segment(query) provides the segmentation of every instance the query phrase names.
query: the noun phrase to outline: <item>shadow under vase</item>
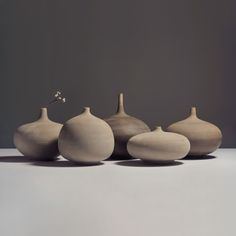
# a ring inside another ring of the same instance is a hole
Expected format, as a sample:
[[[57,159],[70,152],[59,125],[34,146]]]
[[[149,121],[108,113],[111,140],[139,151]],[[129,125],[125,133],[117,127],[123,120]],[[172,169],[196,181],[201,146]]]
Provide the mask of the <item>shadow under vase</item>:
[[[56,161],[50,161],[52,162],[46,161],[39,161],[31,163],[31,165],[45,167],[89,167],[100,166],[104,164],[103,162],[91,163],[82,163],[74,162],[67,160],[60,160]]]
[[[171,161],[146,161],[138,159],[133,159],[135,160],[128,160],[116,162],[115,164],[120,166],[133,167],[169,167],[178,166],[183,164],[183,162],[175,160]]]
[[[120,155],[112,154],[109,158],[104,161],[117,161],[121,160],[119,161],[126,160],[133,160],[137,158],[134,158],[128,155]]]
[[[216,156],[212,155],[188,155],[182,160],[208,160],[218,158]]]

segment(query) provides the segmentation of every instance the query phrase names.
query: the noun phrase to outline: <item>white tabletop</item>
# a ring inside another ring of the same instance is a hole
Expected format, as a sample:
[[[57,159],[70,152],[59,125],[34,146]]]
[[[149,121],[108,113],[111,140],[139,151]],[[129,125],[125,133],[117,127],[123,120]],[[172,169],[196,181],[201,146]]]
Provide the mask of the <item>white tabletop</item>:
[[[220,149],[207,159],[199,160],[181,160],[170,166],[147,166],[138,160],[117,162],[107,161],[101,166],[77,167],[62,159],[57,162],[32,163],[23,157],[14,149],[0,149],[0,235],[5,236],[68,236],[72,235],[87,236],[195,236],[236,236],[236,149]]]

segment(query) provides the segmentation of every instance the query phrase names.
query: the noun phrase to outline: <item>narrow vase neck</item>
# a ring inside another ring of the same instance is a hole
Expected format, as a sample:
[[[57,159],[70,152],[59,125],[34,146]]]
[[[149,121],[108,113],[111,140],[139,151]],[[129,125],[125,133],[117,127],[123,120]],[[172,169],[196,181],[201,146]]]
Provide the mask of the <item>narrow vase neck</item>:
[[[156,128],[152,131],[155,132],[165,132],[163,131],[161,126],[156,126]]]
[[[48,116],[47,108],[41,108],[40,113],[39,120],[44,121],[49,119]]]
[[[84,107],[83,114],[87,115],[91,114],[90,107]]]
[[[126,113],[124,107],[124,100],[123,93],[120,93],[118,97],[118,104],[117,113],[115,114],[121,114],[125,115]]]
[[[191,108],[190,117],[197,117],[197,112],[196,107],[193,107]]]

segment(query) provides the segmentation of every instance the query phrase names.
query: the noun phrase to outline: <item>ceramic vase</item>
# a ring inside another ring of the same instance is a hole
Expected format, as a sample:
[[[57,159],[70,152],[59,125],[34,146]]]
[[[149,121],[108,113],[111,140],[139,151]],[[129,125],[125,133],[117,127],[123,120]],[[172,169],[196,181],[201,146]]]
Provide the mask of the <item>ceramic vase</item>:
[[[71,119],[66,122],[63,127],[60,133],[58,143],[60,152],[63,157],[71,161],[83,164],[94,164],[98,163],[103,160],[107,159],[112,154],[114,147],[114,137],[111,129],[109,125],[104,121],[91,114],[89,107],[85,107],[82,114]]]
[[[16,147],[22,154],[31,158],[36,161],[39,160],[46,161],[53,160],[59,155],[58,146],[58,138],[62,125],[58,123],[51,121],[48,117],[47,112],[47,108],[41,108],[41,113],[39,118],[37,121],[23,125],[18,128],[14,134],[14,143]]]
[[[221,145],[222,139],[222,134],[219,128],[212,124],[208,122],[202,120],[197,117],[196,109],[194,106],[191,110],[191,113],[189,117],[184,120],[178,122],[171,125],[167,128],[168,131],[178,133],[183,135],[187,137],[189,140],[191,144],[191,148],[189,154],[189,155],[196,156],[206,155],[213,152]]]
[[[160,163],[168,162],[184,158],[188,153],[190,149],[190,143],[186,137],[182,135],[170,132],[164,132],[161,127],[157,127],[154,131],[137,135],[133,137],[128,141],[127,148],[130,155],[134,157],[142,160],[147,162]]]
[[[118,102],[118,106],[117,113],[109,118],[105,119],[105,121],[109,124],[112,129],[115,139],[115,146],[113,154],[113,157],[119,159],[127,158],[127,159],[131,158],[127,150],[127,143],[130,138],[138,134],[139,134],[150,131],[149,127],[142,121],[129,115],[125,112],[123,98],[123,94],[119,94]]]

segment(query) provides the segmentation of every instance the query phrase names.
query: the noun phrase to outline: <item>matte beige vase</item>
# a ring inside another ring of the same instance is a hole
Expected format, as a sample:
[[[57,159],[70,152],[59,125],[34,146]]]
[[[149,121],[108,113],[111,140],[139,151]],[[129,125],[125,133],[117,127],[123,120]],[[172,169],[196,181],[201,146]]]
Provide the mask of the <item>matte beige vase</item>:
[[[130,155],[136,158],[138,158],[144,161],[151,162],[158,162],[156,163],[164,162],[168,162],[184,158],[188,153],[190,149],[190,143],[186,137],[182,135],[174,133],[168,132],[164,132],[161,127],[157,127],[154,131],[137,135],[131,138],[128,142],[127,148]]]
[[[130,138],[138,134],[139,134],[150,131],[149,127],[142,121],[127,114],[126,113],[124,109],[123,98],[123,94],[119,94],[118,105],[117,113],[109,118],[105,119],[105,120],[110,126],[111,127],[114,134],[115,140],[115,146],[113,154],[117,159],[117,157],[126,158],[131,158],[127,150],[127,143]]]
[[[60,152],[63,157],[71,161],[84,164],[95,164],[110,157],[113,151],[114,147],[114,137],[111,129],[109,125],[104,121],[91,114],[90,108],[86,107],[81,115],[75,117],[67,121],[64,125],[59,136],[59,141],[58,143]]]
[[[48,117],[47,112],[47,108],[41,108],[41,112],[40,117],[37,121],[27,124],[20,126],[16,131],[14,135],[14,143],[16,147],[22,154],[31,158],[34,160],[40,160],[44,161],[53,160],[59,155],[58,146],[58,138],[62,125],[58,123],[51,121]]]
[[[222,134],[219,128],[212,124],[208,122],[202,120],[198,118],[196,113],[196,109],[194,106],[191,110],[191,115],[186,119],[182,121],[180,121],[171,125],[167,128],[168,131],[175,132],[183,135],[187,137],[189,140],[191,144],[191,148],[189,154],[190,155],[197,156],[206,155],[213,152],[221,145],[222,139]]]

